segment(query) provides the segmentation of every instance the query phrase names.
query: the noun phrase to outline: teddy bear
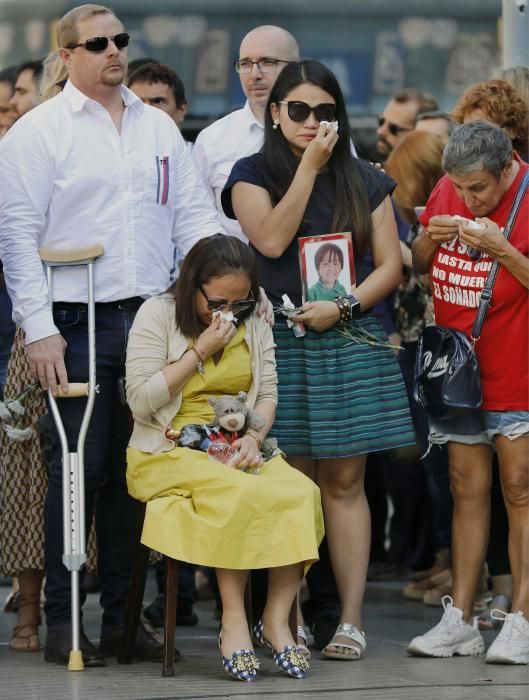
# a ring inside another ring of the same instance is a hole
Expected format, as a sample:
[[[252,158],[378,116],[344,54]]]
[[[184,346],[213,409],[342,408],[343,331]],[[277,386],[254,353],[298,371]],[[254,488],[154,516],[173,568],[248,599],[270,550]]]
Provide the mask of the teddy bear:
[[[236,396],[224,395],[218,398],[213,397],[208,399],[209,404],[214,408],[214,423],[220,427],[230,442],[237,439],[246,433],[247,429],[259,430],[264,426],[266,421],[263,416],[246,405],[247,394],[242,391]]]
[[[183,426],[181,430],[177,431],[170,428],[166,429],[165,435],[168,439],[175,440],[179,446],[206,451],[211,443],[219,441],[230,444],[245,434],[247,430],[252,429],[258,431],[266,424],[265,418],[260,414],[246,405],[247,394],[241,391],[237,396],[225,395],[216,398],[212,397],[207,399],[214,410],[214,418],[211,424],[190,424]],[[280,453],[277,442],[274,438],[267,438],[261,442],[260,450],[265,461]]]
[[[241,437],[250,429],[258,431],[264,426],[266,422],[263,416],[246,405],[247,394],[242,391],[236,396],[224,395],[218,398],[209,398],[208,400],[215,412],[214,417],[215,425],[219,427],[222,433],[229,443]],[[265,438],[259,446],[265,462],[278,454],[282,454],[275,438]]]

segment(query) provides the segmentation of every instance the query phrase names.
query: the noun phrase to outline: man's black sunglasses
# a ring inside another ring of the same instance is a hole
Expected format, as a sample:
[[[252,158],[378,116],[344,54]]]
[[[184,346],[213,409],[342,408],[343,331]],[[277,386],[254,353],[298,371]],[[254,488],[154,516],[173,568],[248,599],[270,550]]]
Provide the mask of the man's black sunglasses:
[[[379,115],[377,118],[379,126],[380,127],[387,123],[387,129],[391,135],[396,136],[402,132],[406,132],[414,130],[413,128],[409,128],[403,127],[391,122],[387,122],[385,117],[383,115]]]
[[[232,302],[222,299],[209,299],[202,288],[202,286],[198,286],[200,291],[206,300],[208,309],[213,312],[222,310],[223,309],[229,309],[235,315],[251,307],[255,306],[255,301],[252,296],[246,299],[242,299]]]
[[[290,119],[297,123],[305,121],[312,112],[318,121],[327,121],[331,122],[336,120],[336,105],[331,103],[323,103],[313,107],[311,107],[303,101],[287,101],[281,100],[279,104],[287,105],[287,112]]]
[[[102,52],[106,50],[110,41],[112,41],[118,50],[121,50],[128,46],[130,38],[128,33],[123,32],[111,37],[102,36],[91,38],[82,43],[72,44],[69,45],[65,48],[72,49],[82,47],[86,49],[87,51],[97,53]]]

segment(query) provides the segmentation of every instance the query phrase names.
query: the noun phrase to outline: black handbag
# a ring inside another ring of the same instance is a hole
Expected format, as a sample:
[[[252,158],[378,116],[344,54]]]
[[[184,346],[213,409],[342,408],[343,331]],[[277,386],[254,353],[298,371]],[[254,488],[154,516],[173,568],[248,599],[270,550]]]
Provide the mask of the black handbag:
[[[415,400],[433,416],[441,417],[464,410],[480,408],[482,401],[482,393],[478,363],[473,344],[463,332],[450,328],[434,326],[424,328],[418,343],[415,372]]]
[[[492,298],[492,291],[499,269],[499,261],[494,261],[482,292],[476,317],[472,330],[470,339],[463,333],[455,329],[437,326],[426,327],[419,338],[415,366],[415,377],[414,398],[433,417],[445,417],[465,410],[480,409],[482,402],[482,395],[479,368],[474,346],[479,339],[482,326]],[[504,238],[509,239],[522,200],[529,184],[529,170],[522,179],[503,232]]]

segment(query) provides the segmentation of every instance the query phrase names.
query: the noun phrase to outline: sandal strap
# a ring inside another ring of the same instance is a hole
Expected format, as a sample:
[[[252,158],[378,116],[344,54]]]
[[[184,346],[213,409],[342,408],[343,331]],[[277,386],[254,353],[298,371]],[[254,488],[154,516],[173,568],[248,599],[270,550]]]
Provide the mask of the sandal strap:
[[[305,630],[303,626],[299,625],[298,627],[297,625],[297,637],[302,640],[304,645],[306,646],[307,644],[307,636]]]
[[[367,644],[364,632],[359,630],[356,626],[349,623],[340,623],[335,632],[333,639],[338,636],[344,636],[350,639],[360,645],[361,649],[365,651]],[[335,643],[331,640],[328,646],[341,646],[352,649],[352,646],[339,643]]]
[[[12,632],[11,639],[15,638],[15,637],[23,639],[29,639],[33,636],[38,636],[39,633],[38,626],[27,624],[25,625],[18,625],[13,628]]]

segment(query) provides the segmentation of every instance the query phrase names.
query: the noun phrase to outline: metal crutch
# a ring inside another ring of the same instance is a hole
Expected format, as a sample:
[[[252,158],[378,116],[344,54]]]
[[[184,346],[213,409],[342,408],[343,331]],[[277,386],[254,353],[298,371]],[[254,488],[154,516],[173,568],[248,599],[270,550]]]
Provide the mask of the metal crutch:
[[[50,308],[53,304],[53,267],[87,265],[88,299],[88,348],[89,354],[88,383],[69,383],[68,393],[58,392],[60,398],[88,397],[79,433],[76,452],[69,452],[67,438],[55,398],[49,390],[49,403],[60,439],[62,452],[63,534],[63,563],[71,573],[72,646],[69,657],[68,671],[82,671],[84,667],[80,645],[80,621],[79,572],[86,560],[84,467],[84,445],[97,390],[96,380],[95,333],[95,309],[93,265],[97,258],[103,255],[104,250],[101,245],[97,244],[89,248],[70,250],[57,250],[42,248],[38,251],[46,269]]]

